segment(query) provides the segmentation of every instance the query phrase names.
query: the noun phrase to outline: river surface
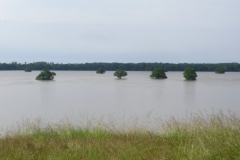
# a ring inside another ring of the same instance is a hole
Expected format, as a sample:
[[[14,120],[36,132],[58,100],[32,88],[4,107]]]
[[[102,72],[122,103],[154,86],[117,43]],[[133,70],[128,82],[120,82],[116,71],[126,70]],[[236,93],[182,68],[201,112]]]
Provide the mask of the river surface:
[[[128,71],[128,76],[120,80],[114,77],[112,71],[107,71],[103,76],[92,71],[54,71],[57,75],[53,81],[38,81],[34,79],[41,71],[26,72],[20,71],[0,71],[0,126],[3,127],[20,121],[24,118],[34,118],[38,117],[56,122],[64,118],[72,119],[72,117],[77,118],[84,115],[92,118],[100,116],[110,116],[116,119],[136,117],[140,118],[145,117],[150,114],[154,117],[160,117],[164,118],[172,116],[183,117],[190,113],[195,113],[199,111],[209,113],[221,110],[225,112],[229,110],[233,112],[239,113],[240,109],[240,72],[228,72],[224,74],[216,74],[212,72],[197,72],[198,77],[196,81],[185,81],[181,72],[165,72],[169,79],[157,80],[149,78],[150,72],[132,71]]]

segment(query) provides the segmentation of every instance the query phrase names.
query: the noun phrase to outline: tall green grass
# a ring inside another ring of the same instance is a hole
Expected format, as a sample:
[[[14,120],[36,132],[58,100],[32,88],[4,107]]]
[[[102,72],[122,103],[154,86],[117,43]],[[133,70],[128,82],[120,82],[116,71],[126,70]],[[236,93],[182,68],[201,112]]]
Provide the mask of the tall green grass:
[[[184,120],[178,120],[172,118],[157,128],[153,131],[149,130],[148,126],[140,127],[129,125],[124,128],[123,126],[118,128],[113,126],[109,127],[104,124],[99,124],[91,126],[74,126],[66,122],[66,123],[51,125],[42,125],[39,121],[32,123],[25,123],[25,126],[21,126],[17,129],[9,130],[0,140],[0,159],[7,159],[11,160],[18,159],[22,159],[26,160],[31,159],[47,159],[51,160],[58,159],[62,160],[71,159],[98,159],[102,160],[135,159],[139,159],[188,160],[217,160],[240,159],[240,120],[238,116],[234,114],[224,114],[218,111],[218,113],[206,116],[200,115],[196,115]]]

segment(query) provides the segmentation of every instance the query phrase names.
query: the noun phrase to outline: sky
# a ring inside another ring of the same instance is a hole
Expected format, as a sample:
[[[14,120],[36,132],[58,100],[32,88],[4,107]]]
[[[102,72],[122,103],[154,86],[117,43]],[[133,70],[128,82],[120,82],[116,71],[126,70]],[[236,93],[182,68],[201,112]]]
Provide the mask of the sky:
[[[136,63],[141,62],[185,63],[211,63],[234,62],[240,63],[240,0],[136,0],[33,0],[0,0],[0,63],[8,63],[12,62],[27,63],[43,61],[47,62],[66,63],[109,62],[121,62],[125,63],[132,62]]]

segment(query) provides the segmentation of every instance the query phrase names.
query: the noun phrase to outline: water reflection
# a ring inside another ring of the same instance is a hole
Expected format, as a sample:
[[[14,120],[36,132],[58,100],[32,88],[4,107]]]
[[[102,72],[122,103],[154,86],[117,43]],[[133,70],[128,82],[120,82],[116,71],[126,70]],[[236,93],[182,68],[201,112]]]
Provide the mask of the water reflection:
[[[196,103],[196,91],[197,83],[196,79],[195,81],[190,81],[184,80],[183,82],[184,88],[183,86],[184,93],[183,91],[184,100],[184,104],[187,106],[185,107],[192,108],[197,105],[195,105]]]

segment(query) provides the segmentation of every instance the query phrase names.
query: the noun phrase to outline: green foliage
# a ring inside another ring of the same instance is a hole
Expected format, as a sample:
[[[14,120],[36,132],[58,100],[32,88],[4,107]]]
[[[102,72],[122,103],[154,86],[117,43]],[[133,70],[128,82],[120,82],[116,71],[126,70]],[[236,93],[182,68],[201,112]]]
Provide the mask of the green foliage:
[[[186,67],[184,71],[183,75],[186,80],[196,80],[197,75],[194,68]]]
[[[63,121],[59,124],[51,125],[46,124],[42,125],[39,122],[31,123],[28,127],[26,122],[24,126],[20,126],[19,130],[14,128],[7,131],[6,136],[0,136],[0,159],[7,160],[58,159],[56,160],[81,159],[105,159],[115,159],[119,160],[126,159],[140,159],[191,160],[238,160],[240,157],[240,125],[239,116],[232,114],[224,115],[221,111],[217,114],[212,114],[208,116],[203,116],[197,114],[184,120],[178,120],[175,118],[162,122],[161,119],[153,130],[149,130],[149,122],[145,125],[135,126],[136,119],[118,127],[112,124],[116,124],[112,122],[104,124],[101,119],[101,126],[105,126],[105,129],[98,126],[99,125],[84,127],[73,125]]]
[[[160,68],[156,68],[152,71],[152,75],[151,73],[150,77],[158,79],[164,79],[168,77],[166,75],[164,69]]]
[[[27,67],[27,68],[24,69],[25,72],[31,72],[33,70],[31,69]]]
[[[117,76],[120,80],[121,78],[122,77],[127,76],[127,72],[123,70],[119,69],[117,69],[114,74],[114,76]]]
[[[57,74],[55,72],[51,72],[47,70],[43,69],[45,70],[42,70],[40,74],[36,77],[36,80],[53,80],[55,75]]]
[[[49,70],[84,70],[95,71],[99,68],[104,68],[105,70],[114,71],[120,68],[124,70],[133,71],[151,71],[155,68],[162,68],[166,71],[164,72],[171,71],[184,71],[185,67],[190,67],[195,68],[196,71],[215,71],[215,69],[219,66],[224,66],[226,70],[226,71],[230,71],[239,72],[240,70],[240,64],[238,63],[215,63],[217,64],[211,63],[213,64],[207,63],[180,63],[176,64],[172,63],[143,63],[145,62],[139,63],[115,63],[117,62],[111,63],[79,63],[69,64],[71,63],[66,64],[49,62],[41,62],[27,63],[23,64],[15,62],[13,62],[8,64],[6,63],[0,63],[0,70],[23,70],[27,67],[31,68],[33,70],[42,70],[43,68]]]
[[[98,74],[104,74],[105,72],[106,71],[102,68],[100,68],[95,72]]]
[[[221,66],[220,66],[215,69],[215,73],[222,74],[226,73],[225,72],[225,68]]]

